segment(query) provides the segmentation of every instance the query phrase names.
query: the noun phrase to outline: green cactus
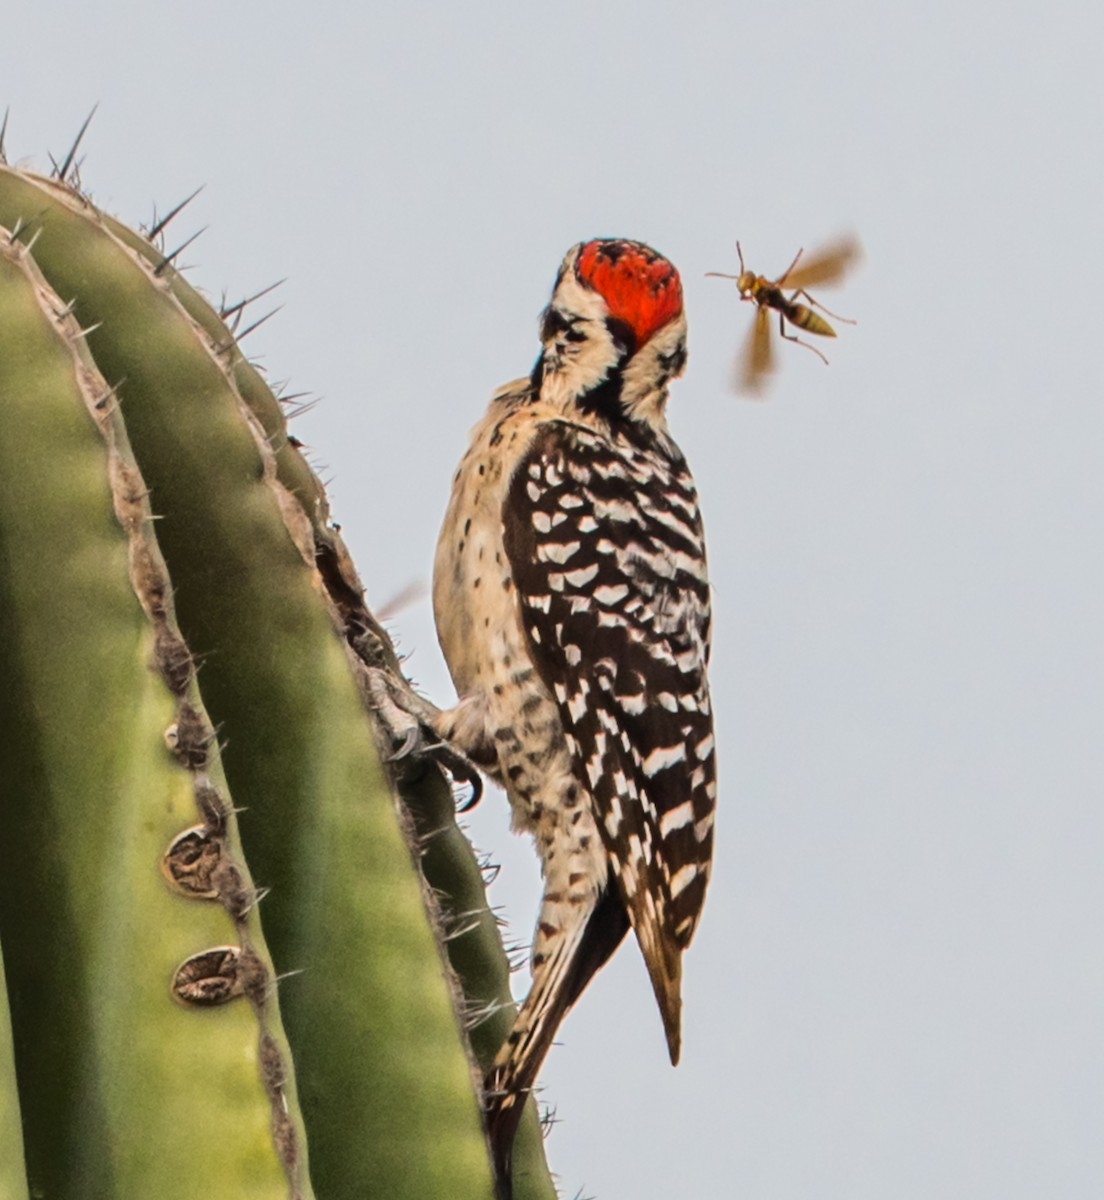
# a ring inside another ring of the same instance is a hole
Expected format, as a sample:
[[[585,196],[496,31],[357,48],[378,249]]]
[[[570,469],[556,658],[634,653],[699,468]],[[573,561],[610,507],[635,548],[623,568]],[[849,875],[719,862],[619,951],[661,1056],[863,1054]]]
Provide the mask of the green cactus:
[[[283,411],[216,312],[179,275],[158,247],[104,215],[67,182],[0,167],[0,746],[6,763],[0,793],[0,1038],[0,1196],[487,1198],[494,1191],[480,1118],[477,1082],[511,1022],[507,964],[472,851],[456,825],[452,793],[439,768],[423,759],[381,770],[380,679],[404,688],[392,647],[370,612],[317,480],[287,435]],[[515,1151],[516,1200],[554,1197],[534,1110],[529,1112]]]

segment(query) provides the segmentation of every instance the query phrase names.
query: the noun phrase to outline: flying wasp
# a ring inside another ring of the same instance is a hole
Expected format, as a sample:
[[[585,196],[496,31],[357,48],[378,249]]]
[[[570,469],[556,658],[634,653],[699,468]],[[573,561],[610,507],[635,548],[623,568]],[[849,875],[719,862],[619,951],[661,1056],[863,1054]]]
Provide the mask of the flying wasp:
[[[815,309],[819,309],[835,320],[851,324],[857,322],[833,313],[813,298],[806,289],[810,286],[837,282],[859,256],[860,248],[856,239],[847,237],[803,258],[803,249],[799,251],[785,272],[775,281],[746,269],[740,245],[737,241],[740,275],[709,272],[708,276],[734,279],[741,299],[757,305],[755,321],[738,358],[735,381],[738,389],[753,392],[760,390],[768,373],[773,369],[772,341],[770,327],[770,310],[778,312],[780,337],[813,351],[827,366],[828,360],[819,349],[786,330],[786,324],[820,336],[835,337],[835,330]],[[798,303],[799,296],[809,303]]]

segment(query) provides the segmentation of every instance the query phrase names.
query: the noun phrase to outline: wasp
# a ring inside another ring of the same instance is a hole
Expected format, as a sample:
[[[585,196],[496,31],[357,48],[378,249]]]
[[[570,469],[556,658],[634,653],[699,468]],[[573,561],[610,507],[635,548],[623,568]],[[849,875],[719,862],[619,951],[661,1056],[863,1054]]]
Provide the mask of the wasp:
[[[734,279],[741,299],[757,305],[755,321],[737,361],[736,383],[739,390],[758,391],[773,367],[770,322],[771,311],[778,312],[780,337],[813,351],[827,366],[828,360],[818,348],[787,331],[787,325],[821,336],[836,337],[835,330],[815,309],[819,309],[835,320],[850,324],[857,322],[833,313],[815,300],[806,289],[810,286],[837,282],[859,256],[860,250],[857,240],[847,237],[803,258],[803,250],[799,250],[785,272],[775,281],[746,269],[741,246],[737,241],[740,275],[709,272],[709,276]]]

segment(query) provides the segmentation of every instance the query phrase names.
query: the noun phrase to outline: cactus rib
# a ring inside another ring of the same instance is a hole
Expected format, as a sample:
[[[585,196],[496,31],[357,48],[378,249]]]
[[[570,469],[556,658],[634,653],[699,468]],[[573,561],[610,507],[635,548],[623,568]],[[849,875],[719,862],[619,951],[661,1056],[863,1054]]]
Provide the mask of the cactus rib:
[[[259,1070],[258,1023],[247,1006],[232,1006],[200,1025],[167,997],[172,969],[197,942],[223,940],[232,929],[221,911],[182,903],[164,888],[155,867],[170,832],[195,814],[190,772],[167,752],[161,737],[179,699],[150,667],[171,628],[171,598],[145,502],[145,487],[122,441],[104,443],[87,414],[107,433],[113,419],[111,392],[92,362],[76,322],[37,271],[27,248],[0,233],[0,324],[5,340],[0,369],[5,435],[0,444],[0,516],[5,564],[0,639],[4,686],[0,744],[6,763],[0,867],[0,914],[30,1190],[50,1195],[181,1196],[194,1178],[196,1146],[204,1147],[204,1171],[216,1171],[239,1196],[268,1200],[289,1195],[289,1183],[269,1132],[275,1116]],[[216,753],[205,763],[209,780],[221,781]],[[70,546],[68,554],[42,554],[44,546]]]

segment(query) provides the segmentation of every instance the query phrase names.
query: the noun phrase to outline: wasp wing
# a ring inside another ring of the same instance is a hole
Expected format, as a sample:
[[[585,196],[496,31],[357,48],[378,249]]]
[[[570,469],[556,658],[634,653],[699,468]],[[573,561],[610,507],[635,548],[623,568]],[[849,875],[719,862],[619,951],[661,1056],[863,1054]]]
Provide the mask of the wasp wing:
[[[757,305],[755,320],[747,335],[736,362],[734,384],[737,391],[753,394],[761,393],[767,376],[773,369],[773,359],[771,325],[771,310],[763,305]]]
[[[786,289],[801,289],[837,282],[861,257],[861,247],[854,237],[843,238],[808,255],[800,256],[793,267],[777,283]]]

